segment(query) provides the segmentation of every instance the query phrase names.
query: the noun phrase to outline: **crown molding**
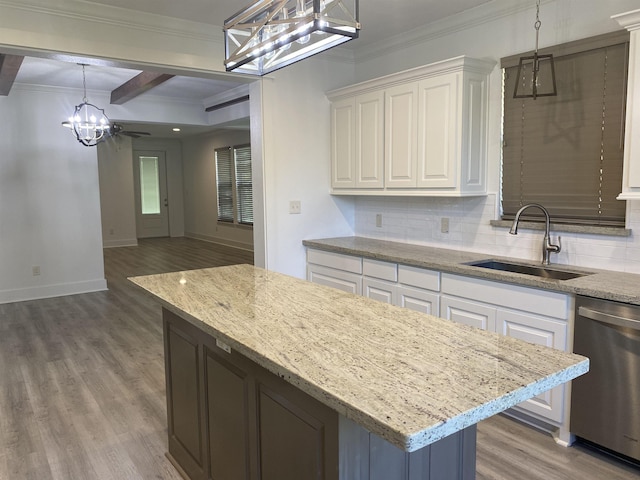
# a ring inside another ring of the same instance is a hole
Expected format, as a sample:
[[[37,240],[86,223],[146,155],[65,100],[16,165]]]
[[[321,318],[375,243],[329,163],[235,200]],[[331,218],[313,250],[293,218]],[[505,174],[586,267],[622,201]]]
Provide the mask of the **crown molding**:
[[[395,36],[354,49],[356,63],[372,60],[384,55],[400,52],[408,47],[418,45],[462,31],[495,21],[534,8],[532,2],[528,0],[516,0],[509,2],[495,0],[479,6]],[[554,0],[542,0],[541,5],[556,1]]]
[[[612,16],[611,18],[619,23],[623,27],[630,31],[640,29],[640,9]]]
[[[202,41],[219,43],[223,41],[222,26],[217,26],[154,14],[141,12],[119,7],[93,3],[85,0],[76,0],[72,2],[68,0],[61,0],[52,6],[51,0],[0,0],[0,10],[9,9],[40,15],[46,15],[88,23],[93,23],[143,31],[176,37],[193,39]]]

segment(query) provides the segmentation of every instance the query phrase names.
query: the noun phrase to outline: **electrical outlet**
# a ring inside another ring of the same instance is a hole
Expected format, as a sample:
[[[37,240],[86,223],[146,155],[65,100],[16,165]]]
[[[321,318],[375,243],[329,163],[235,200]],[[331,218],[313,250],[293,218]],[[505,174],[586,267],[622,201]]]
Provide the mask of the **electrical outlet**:
[[[298,199],[298,201],[290,201],[289,204],[289,213],[292,214],[300,214],[301,212],[301,203]]]
[[[382,228],[382,214],[376,214],[376,227],[380,228],[381,226]]]
[[[449,233],[449,218],[445,217],[442,217],[441,220],[441,233]]]
[[[32,275],[35,276],[39,276],[41,274],[40,270],[40,266],[33,266],[32,269]]]

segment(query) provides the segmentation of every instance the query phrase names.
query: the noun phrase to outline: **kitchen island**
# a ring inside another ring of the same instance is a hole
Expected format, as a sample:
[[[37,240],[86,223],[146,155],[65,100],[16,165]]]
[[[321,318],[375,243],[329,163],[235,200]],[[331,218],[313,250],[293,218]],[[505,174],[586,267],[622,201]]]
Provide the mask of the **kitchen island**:
[[[336,480],[465,479],[475,478],[475,423],[588,371],[587,358],[512,339],[247,265],[239,265],[131,278],[133,282],[157,298],[163,306],[169,435],[169,456],[189,478],[260,478],[266,480],[332,479]]]

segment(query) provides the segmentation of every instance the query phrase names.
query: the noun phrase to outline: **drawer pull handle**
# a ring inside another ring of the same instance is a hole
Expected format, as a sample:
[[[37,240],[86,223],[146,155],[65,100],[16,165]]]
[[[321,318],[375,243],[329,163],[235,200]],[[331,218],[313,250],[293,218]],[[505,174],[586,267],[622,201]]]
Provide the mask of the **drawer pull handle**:
[[[600,322],[600,323],[622,327],[629,328],[636,330],[640,330],[640,320],[630,319],[590,309],[586,307],[580,306],[578,310],[578,314],[583,317]]]

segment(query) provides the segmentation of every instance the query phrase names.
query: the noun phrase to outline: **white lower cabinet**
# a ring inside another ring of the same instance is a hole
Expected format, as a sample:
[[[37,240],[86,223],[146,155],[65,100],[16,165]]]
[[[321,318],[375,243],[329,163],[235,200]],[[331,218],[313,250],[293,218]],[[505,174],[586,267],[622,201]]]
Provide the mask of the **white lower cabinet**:
[[[439,284],[440,272],[370,259],[363,259],[363,295],[380,301],[437,316],[439,315]]]
[[[568,346],[568,326],[572,309],[569,295],[555,292],[451,274],[442,274],[441,316],[462,323],[498,333],[532,343],[566,351]],[[565,389],[564,384],[520,404],[513,408],[559,425],[564,422]]]
[[[495,331],[497,308],[493,306],[454,297],[442,295],[440,299],[440,307],[441,317],[488,331]]]
[[[397,285],[394,283],[386,281],[364,277],[362,281],[363,285],[363,296],[390,304],[397,304]]]
[[[550,319],[527,313],[498,309],[497,314],[497,332],[504,335],[532,343],[562,350],[566,350],[568,325],[566,321]],[[529,413],[535,414],[558,423],[562,423],[565,392],[565,385],[560,385],[518,405],[519,408]]]
[[[436,316],[540,345],[568,351],[569,326],[573,313],[572,295],[460,275],[445,273],[427,269],[360,257],[308,249],[307,256],[307,277],[310,281]],[[559,425],[565,424],[565,386],[560,386],[513,407],[539,419]]]
[[[339,289],[351,293],[362,295],[362,258],[358,257],[330,252],[308,249],[307,254],[307,280],[311,282]]]
[[[315,265],[310,265],[307,270],[307,279],[311,282],[339,289],[343,291],[360,295],[362,294],[362,280],[361,275],[348,272]]]
[[[402,285],[398,285],[397,290],[396,305],[431,315],[435,316],[439,316],[440,312],[439,305],[439,297],[438,293],[422,289]]]

